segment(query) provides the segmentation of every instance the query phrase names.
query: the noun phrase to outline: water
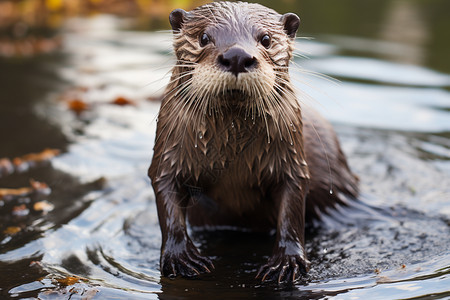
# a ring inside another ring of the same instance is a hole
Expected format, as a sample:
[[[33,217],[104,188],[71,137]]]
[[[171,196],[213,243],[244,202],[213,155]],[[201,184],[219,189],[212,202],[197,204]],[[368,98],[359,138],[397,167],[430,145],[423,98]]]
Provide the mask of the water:
[[[450,293],[450,69],[440,23],[449,21],[439,16],[449,5],[438,0],[427,5],[417,1],[381,1],[369,7],[342,4],[349,11],[341,11],[334,3],[327,8],[306,0],[299,9],[282,3],[278,11],[297,11],[303,19],[304,31],[318,37],[314,40],[298,39],[296,49],[310,59],[296,58],[292,71],[303,105],[314,106],[333,122],[353,170],[361,179],[361,204],[331,213],[320,225],[307,231],[306,245],[312,268],[307,277],[294,286],[261,284],[254,279],[257,270],[272,252],[273,236],[227,231],[191,233],[202,251],[213,258],[216,271],[195,280],[159,278],[160,234],[153,193],[146,175],[151,156],[159,104],[148,99],[161,93],[169,79],[168,72],[173,60],[170,54],[171,36],[167,33],[118,30],[118,19],[106,16],[70,21],[62,53],[25,60],[0,61],[1,90],[0,115],[0,157],[15,157],[49,147],[61,149],[63,154],[37,167],[0,178],[1,187],[26,187],[30,178],[45,182],[52,188],[51,194],[0,200],[0,295],[5,298],[37,297],[41,299],[122,298],[142,299],[183,297],[234,298],[240,297],[277,298],[351,298],[391,299],[420,297],[449,298]],[[67,108],[67,101],[80,99],[90,104],[90,109],[77,116]],[[46,214],[33,210],[33,202],[47,200],[55,207]],[[110,104],[117,96],[132,100],[135,105],[119,106]],[[23,204],[30,210],[24,215],[13,214],[14,208]],[[395,40],[391,37],[406,22],[408,30]],[[306,72],[302,69],[330,75],[341,81],[331,80]],[[7,227],[20,227],[20,232],[12,234],[3,233]],[[68,281],[69,276],[76,276],[76,283]]]

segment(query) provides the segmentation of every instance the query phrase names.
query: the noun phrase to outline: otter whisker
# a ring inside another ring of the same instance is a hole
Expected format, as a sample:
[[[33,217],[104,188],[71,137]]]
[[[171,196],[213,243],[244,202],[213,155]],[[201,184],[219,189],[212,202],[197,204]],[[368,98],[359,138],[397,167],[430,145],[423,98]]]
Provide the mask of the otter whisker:
[[[280,100],[277,94],[272,90],[270,95],[268,95],[268,99],[274,102],[273,106],[274,108],[278,108],[278,113],[285,126],[286,131],[289,137],[290,143],[293,144],[293,140],[291,132],[290,132],[288,124],[293,124],[294,120],[294,118],[292,117],[286,116],[286,111],[285,111],[281,109]],[[281,132],[281,128],[280,130],[281,140],[283,136]]]
[[[320,104],[318,101],[311,96],[305,92],[300,90],[297,90],[297,92],[303,97],[296,97],[295,94],[292,94],[293,98],[294,96],[298,102],[306,105],[308,104],[301,99],[304,98],[312,102],[315,102]],[[313,86],[306,82],[294,77],[293,79],[298,82],[302,84],[304,84],[320,92],[319,90],[318,90]],[[284,83],[286,84],[289,83],[285,80],[281,78],[278,78],[279,81]]]
[[[258,93],[255,92],[255,94],[257,94],[258,98],[262,99],[262,102],[266,104],[268,107],[268,111],[276,111],[278,110],[273,104],[270,94],[268,95],[263,96]],[[280,135],[281,140],[282,139],[282,135],[280,127],[279,128],[278,116],[271,116],[274,123]],[[263,87],[262,87],[260,82],[259,82],[255,85],[254,90],[257,91],[256,87],[259,87],[260,90],[263,90]],[[267,114],[264,110],[264,114],[266,115]],[[265,74],[262,75],[265,76]],[[278,114],[279,116],[279,111]]]
[[[314,124],[314,120],[313,122],[312,120],[311,125],[315,133],[318,138],[322,148],[322,150],[325,155],[327,163],[329,176],[330,184],[330,194],[334,193],[333,192],[333,180],[330,162],[329,160],[328,151],[327,151],[319,133],[318,132]]]
[[[190,77],[189,76],[194,74],[194,71],[190,70],[190,71],[181,72],[177,77],[172,79],[169,81],[169,85],[173,83],[178,82],[179,82],[181,78],[182,79],[186,77]]]
[[[271,111],[276,111],[277,113],[276,119],[279,130],[281,136],[281,140],[283,135],[278,123],[278,119],[282,119],[281,120],[284,124],[289,136],[290,141],[292,142],[292,138],[291,134],[289,130],[288,124],[291,124],[295,118],[295,112],[293,112],[290,105],[286,105],[282,100],[281,102],[279,96],[273,88],[270,93],[270,94],[267,95],[267,101],[272,104],[271,105]],[[278,83],[275,82],[275,86],[279,86]]]
[[[169,99],[173,101],[165,101],[162,105],[160,109],[172,104],[174,103],[175,101],[177,106],[182,104],[182,102],[177,102],[170,97],[173,97],[180,94],[180,90],[182,93],[183,91],[188,92],[186,91],[190,90],[185,88],[189,87],[192,82],[192,79],[190,79],[183,83],[178,85],[174,85],[176,86],[170,90],[166,91],[166,93],[163,98],[163,102],[165,99]]]
[[[296,36],[295,39],[301,39],[310,40],[314,40],[315,38],[314,37],[300,36]]]
[[[335,84],[339,84],[340,82],[341,81],[331,76],[318,72],[306,69],[299,65],[295,62],[293,60],[292,64],[296,67],[295,69],[302,73],[304,73],[318,78],[323,79],[331,83]]]
[[[198,62],[187,60],[181,58],[177,58],[177,63],[176,61],[177,65],[179,63],[185,63],[189,65],[194,65],[192,66],[198,65]]]
[[[267,117],[265,111],[266,111],[265,104],[262,98],[263,97],[256,97],[257,101],[256,102],[258,108],[259,114],[260,117],[262,115],[265,125],[267,134],[267,142],[270,143],[271,141],[270,134]]]
[[[305,59],[307,60],[311,58],[309,57],[305,54],[297,53],[293,53],[292,55],[292,59],[290,60],[291,64],[294,60],[293,60],[294,58]]]

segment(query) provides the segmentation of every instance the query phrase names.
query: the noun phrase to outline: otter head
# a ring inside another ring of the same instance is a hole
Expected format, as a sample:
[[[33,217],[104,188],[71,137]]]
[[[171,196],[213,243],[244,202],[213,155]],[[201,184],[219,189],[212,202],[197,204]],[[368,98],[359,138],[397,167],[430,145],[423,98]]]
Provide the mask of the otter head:
[[[201,6],[189,12],[179,9],[174,10],[170,16],[170,22],[175,35],[174,48],[177,59],[177,64],[173,70],[173,81],[177,81],[178,91],[182,92],[184,96],[193,101],[200,100],[205,110],[212,107],[218,108],[231,105],[243,105],[254,107],[258,110],[268,110],[274,99],[278,99],[289,94],[293,95],[288,74],[288,66],[293,52],[293,43],[300,21],[298,17],[292,13],[281,15],[274,11],[258,4],[235,2],[216,2]],[[252,103],[245,103],[247,99],[251,99]]]

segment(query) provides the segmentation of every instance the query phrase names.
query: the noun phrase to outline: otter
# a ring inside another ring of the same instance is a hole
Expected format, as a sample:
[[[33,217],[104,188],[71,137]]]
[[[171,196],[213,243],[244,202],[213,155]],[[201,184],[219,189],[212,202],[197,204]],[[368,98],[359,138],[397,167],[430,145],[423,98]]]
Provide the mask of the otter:
[[[159,111],[153,158],[148,172],[155,194],[162,239],[160,269],[163,276],[174,277],[178,275],[188,277],[210,272],[215,267],[210,259],[200,254],[187,234],[187,223],[194,227],[215,228],[230,226],[259,231],[276,230],[276,241],[272,255],[255,276],[262,281],[294,282],[309,270],[309,264],[304,245],[305,221],[316,219],[338,205],[345,205],[358,194],[358,179],[350,170],[331,125],[312,109],[300,106],[289,75],[289,63],[293,55],[294,41],[300,22],[299,17],[292,13],[280,14],[259,4],[236,2],[216,2],[201,6],[189,12],[179,9],[172,11],[169,19],[174,35],[176,62]]]

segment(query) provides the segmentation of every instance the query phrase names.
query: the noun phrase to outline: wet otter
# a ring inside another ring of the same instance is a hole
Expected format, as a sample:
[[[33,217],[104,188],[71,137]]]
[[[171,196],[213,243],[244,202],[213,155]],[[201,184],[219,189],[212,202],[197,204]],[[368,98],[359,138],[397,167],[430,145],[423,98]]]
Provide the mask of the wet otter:
[[[357,179],[350,171],[331,125],[310,109],[300,106],[289,77],[288,68],[292,56],[294,40],[300,21],[294,13],[281,15],[261,5],[236,2],[216,2],[199,7],[189,12],[177,8],[169,16],[174,35],[174,47],[177,60],[159,112],[154,153],[149,173],[155,193],[162,236],[161,259],[161,273],[165,276],[192,276],[212,270],[213,264],[196,249],[186,231],[186,218],[192,226],[238,226],[260,231],[276,229],[276,242],[272,256],[256,275],[262,280],[294,281],[310,268],[304,249],[305,218],[316,218],[327,209],[357,195]]]

